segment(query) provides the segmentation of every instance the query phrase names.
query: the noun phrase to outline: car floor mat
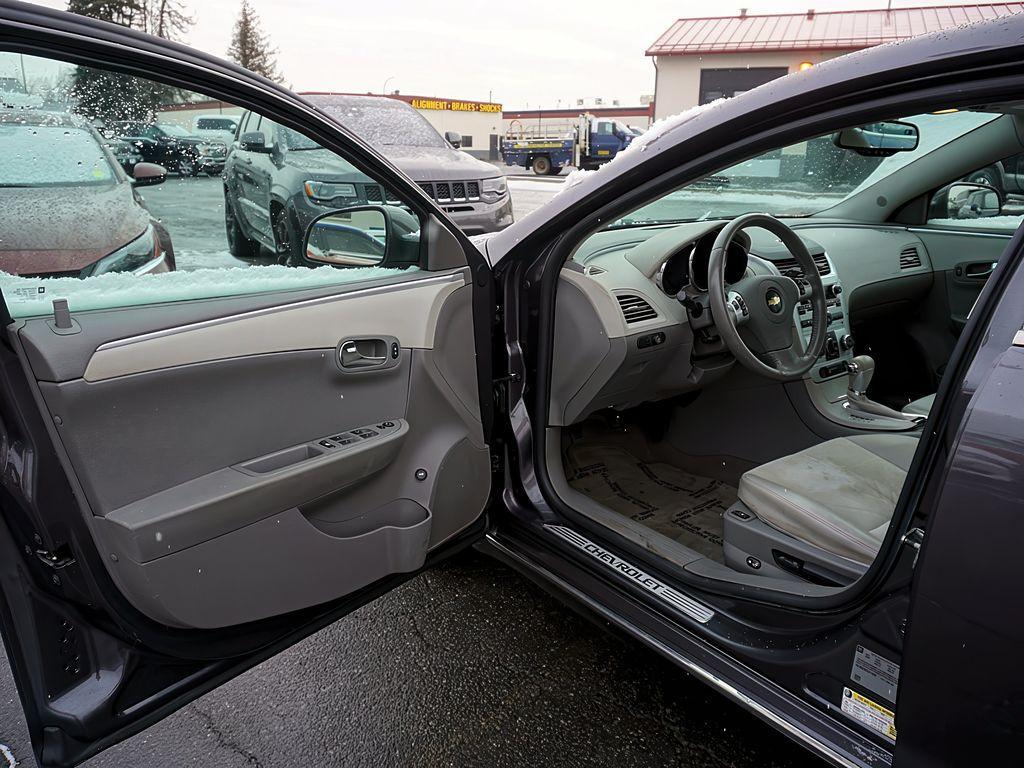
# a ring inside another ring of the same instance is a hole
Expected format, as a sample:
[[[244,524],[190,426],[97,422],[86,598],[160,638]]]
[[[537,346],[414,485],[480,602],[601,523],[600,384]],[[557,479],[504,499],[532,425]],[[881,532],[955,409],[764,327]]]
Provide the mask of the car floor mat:
[[[566,453],[566,479],[574,489],[601,504],[720,563],[724,562],[723,549],[723,514],[737,499],[736,489],[720,481],[694,475],[666,463],[643,461],[622,448],[608,444],[579,442],[570,446]]]

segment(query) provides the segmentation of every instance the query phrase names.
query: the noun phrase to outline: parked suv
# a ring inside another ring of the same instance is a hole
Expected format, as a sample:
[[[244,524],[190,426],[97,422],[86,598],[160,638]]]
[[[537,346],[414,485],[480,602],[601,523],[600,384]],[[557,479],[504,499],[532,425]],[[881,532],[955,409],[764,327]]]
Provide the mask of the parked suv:
[[[300,241],[311,219],[329,210],[359,204],[391,202],[386,190],[356,169],[304,137],[254,113],[245,112],[240,120],[238,141],[229,156],[225,171],[226,222],[231,253],[240,258],[255,258],[261,244],[277,253],[282,263],[305,264]],[[306,95],[310,101],[370,143],[410,177],[451,216],[464,232],[471,235],[501,230],[513,222],[511,197],[504,176],[493,166],[456,149],[410,106],[394,99],[360,96]]]
[[[240,116],[214,113],[195,116],[192,123],[193,133],[200,138],[224,143],[226,146],[230,146],[235,137]]]
[[[227,145],[222,141],[195,136],[181,126],[165,123],[148,123],[136,121],[114,122],[110,127],[113,135],[134,145],[145,161],[159,164],[168,169],[184,176],[196,176],[203,171],[211,176],[220,174],[223,170],[227,153]]]

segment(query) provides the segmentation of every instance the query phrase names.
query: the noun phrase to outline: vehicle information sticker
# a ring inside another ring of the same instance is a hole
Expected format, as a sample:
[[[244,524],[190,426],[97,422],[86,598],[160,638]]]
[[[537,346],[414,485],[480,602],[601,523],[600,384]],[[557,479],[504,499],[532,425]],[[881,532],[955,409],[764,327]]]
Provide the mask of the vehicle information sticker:
[[[42,296],[45,292],[45,287],[41,285],[9,285],[4,287],[4,297],[8,302],[15,303],[19,303],[36,300]]]
[[[843,712],[866,727],[879,733],[895,743],[896,737],[896,730],[894,722],[894,713],[888,709],[848,688],[844,687],[841,708]]]
[[[858,644],[856,649],[850,676],[851,680],[891,702],[895,703],[900,669],[899,665],[872,651]]]

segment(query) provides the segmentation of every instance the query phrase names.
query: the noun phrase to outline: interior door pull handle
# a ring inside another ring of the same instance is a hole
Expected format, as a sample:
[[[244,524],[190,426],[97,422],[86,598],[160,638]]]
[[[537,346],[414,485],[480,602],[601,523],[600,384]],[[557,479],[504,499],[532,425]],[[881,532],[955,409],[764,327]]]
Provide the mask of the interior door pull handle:
[[[359,369],[380,366],[386,363],[388,358],[386,341],[380,339],[362,339],[348,341],[341,345],[339,356],[339,362],[342,368],[349,369]]]

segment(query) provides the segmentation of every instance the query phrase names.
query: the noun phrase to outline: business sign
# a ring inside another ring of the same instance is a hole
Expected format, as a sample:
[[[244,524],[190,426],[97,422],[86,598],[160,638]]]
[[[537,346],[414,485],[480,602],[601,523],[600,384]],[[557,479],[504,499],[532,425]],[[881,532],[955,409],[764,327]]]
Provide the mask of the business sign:
[[[502,113],[502,104],[467,101],[457,101],[440,99],[420,98],[413,98],[410,102],[412,107],[419,110],[495,113]]]

